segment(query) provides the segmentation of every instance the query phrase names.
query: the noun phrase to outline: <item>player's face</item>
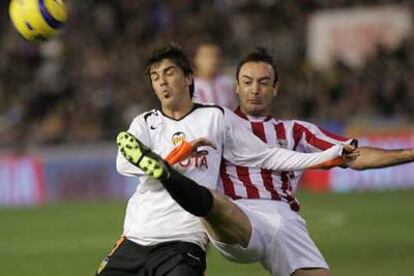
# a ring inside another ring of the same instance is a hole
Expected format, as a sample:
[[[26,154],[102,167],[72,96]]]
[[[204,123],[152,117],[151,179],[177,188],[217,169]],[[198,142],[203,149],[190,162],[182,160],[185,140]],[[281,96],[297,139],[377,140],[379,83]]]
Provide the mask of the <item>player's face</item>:
[[[175,108],[181,105],[181,103],[191,101],[191,99],[189,91],[189,87],[192,81],[192,76],[185,76],[183,71],[173,61],[169,59],[165,59],[160,62],[156,64],[154,64],[150,70],[150,77],[152,86],[157,96],[160,101],[163,108]]]
[[[270,65],[263,62],[246,62],[240,69],[237,82],[236,83],[236,91],[239,97],[240,106],[242,111],[250,115],[257,116],[267,116],[270,112],[270,108],[273,98],[277,95],[278,85],[273,85],[274,81],[274,74],[273,69]]]

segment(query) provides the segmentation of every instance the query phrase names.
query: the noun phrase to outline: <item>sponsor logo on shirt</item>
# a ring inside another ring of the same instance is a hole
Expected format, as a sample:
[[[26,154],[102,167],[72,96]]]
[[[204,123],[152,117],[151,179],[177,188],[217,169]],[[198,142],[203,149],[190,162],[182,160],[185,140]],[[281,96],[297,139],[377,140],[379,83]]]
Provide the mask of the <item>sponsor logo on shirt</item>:
[[[179,163],[180,166],[184,168],[193,167],[199,168],[203,168],[208,169],[208,164],[206,156],[195,156],[197,157],[193,157],[180,162]]]
[[[197,168],[203,168],[208,169],[208,165],[207,158],[206,156],[194,156],[183,161],[179,162],[179,165],[184,168],[194,167]],[[174,146],[176,146],[180,144],[187,139],[185,133],[180,131],[181,132],[177,132],[172,135],[171,141]]]
[[[187,139],[186,138],[186,137],[184,133],[182,132],[177,132],[175,133],[174,133],[171,140],[173,145],[176,146],[180,144]]]

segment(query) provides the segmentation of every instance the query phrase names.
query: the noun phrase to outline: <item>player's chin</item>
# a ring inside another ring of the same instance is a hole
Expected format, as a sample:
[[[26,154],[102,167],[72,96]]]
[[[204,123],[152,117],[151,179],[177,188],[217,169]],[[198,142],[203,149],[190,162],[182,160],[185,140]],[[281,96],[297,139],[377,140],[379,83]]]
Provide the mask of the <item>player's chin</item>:
[[[249,108],[254,109],[261,108],[262,104],[261,102],[255,101],[250,101],[246,104],[248,104]]]
[[[176,102],[173,96],[169,95],[167,96],[163,96],[160,100],[163,106],[170,108],[174,108],[172,107],[176,106]]]
[[[262,105],[256,104],[250,104],[247,109],[248,113],[254,116],[261,116],[265,109]]]
[[[171,96],[169,93],[162,93],[158,95],[157,95],[160,101],[164,102],[165,101],[170,101],[172,97]]]

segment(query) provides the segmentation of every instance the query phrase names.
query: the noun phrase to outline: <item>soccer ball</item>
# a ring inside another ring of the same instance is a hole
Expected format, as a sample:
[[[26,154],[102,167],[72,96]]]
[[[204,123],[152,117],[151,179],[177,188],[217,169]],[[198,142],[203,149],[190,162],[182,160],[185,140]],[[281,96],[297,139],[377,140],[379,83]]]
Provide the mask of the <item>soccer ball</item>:
[[[62,0],[11,0],[9,7],[10,18],[18,32],[26,39],[30,41],[45,41],[56,36],[59,32],[59,30],[67,19],[67,10]]]

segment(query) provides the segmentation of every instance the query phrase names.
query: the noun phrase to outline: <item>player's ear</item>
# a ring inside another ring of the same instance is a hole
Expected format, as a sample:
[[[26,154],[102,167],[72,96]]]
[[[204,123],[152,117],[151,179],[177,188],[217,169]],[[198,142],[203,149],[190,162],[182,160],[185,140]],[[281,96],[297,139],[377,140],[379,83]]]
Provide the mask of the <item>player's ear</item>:
[[[240,94],[239,93],[240,88],[239,85],[237,78],[234,85],[235,85],[235,90],[236,94]]]
[[[278,93],[279,87],[279,82],[276,82],[274,86],[273,87],[273,97],[276,97]]]
[[[189,86],[194,82],[193,77],[193,75],[189,75],[185,77],[186,82],[187,86]]]

